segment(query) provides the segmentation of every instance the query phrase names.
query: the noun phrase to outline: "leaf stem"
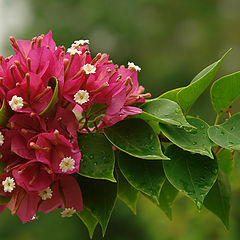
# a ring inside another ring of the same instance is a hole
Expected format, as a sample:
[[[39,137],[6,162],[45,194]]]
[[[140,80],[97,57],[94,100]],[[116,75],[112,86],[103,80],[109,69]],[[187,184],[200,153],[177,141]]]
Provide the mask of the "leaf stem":
[[[219,122],[221,118],[222,114],[223,113],[221,113],[217,115],[214,125],[217,125]]]

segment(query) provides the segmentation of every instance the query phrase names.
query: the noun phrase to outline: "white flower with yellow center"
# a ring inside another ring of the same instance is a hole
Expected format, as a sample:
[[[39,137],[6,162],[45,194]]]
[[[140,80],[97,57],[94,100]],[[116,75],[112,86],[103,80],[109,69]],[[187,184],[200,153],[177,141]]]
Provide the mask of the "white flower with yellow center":
[[[51,199],[52,198],[52,194],[53,192],[50,187],[47,188],[38,192],[38,194],[42,199],[43,200]]]
[[[85,72],[87,74],[95,73],[96,71],[96,67],[93,65],[89,64],[85,64],[82,68]]]
[[[15,183],[14,179],[10,177],[6,177],[6,178],[3,182],[2,180],[2,184],[4,188],[4,192],[12,192],[15,187]]]
[[[0,145],[1,147],[4,143],[4,136],[0,131]]]
[[[128,62],[128,69],[135,70],[135,71],[139,71],[140,73],[141,69],[141,68],[133,63],[134,62]]]
[[[61,217],[72,217],[72,216],[76,211],[73,207],[71,208],[65,208],[61,213]]]
[[[15,94],[9,102],[9,104],[12,109],[13,110],[17,110],[22,109],[23,105],[24,105],[23,103],[23,99],[24,98],[20,97],[17,96]]]
[[[64,172],[70,171],[74,170],[75,167],[74,166],[75,162],[73,158],[69,157],[64,157],[66,158],[63,158],[60,164],[59,165],[59,166],[63,173]]]
[[[70,55],[75,55],[76,54],[81,55],[82,53],[82,52],[72,47],[67,49],[67,53],[70,53]]]
[[[89,40],[77,40],[73,42],[75,43],[71,45],[74,47],[83,46],[85,45],[89,45],[90,44]]]
[[[74,101],[80,104],[81,104],[85,103],[89,101],[89,93],[85,90],[79,90],[74,96]]]

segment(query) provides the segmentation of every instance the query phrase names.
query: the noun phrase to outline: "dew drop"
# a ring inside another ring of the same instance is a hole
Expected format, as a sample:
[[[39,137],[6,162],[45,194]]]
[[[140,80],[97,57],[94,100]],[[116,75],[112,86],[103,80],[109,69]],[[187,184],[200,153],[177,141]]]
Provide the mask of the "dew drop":
[[[178,113],[182,112],[181,111],[181,109],[180,108],[176,108],[175,112]]]
[[[196,142],[191,143],[194,145],[195,145],[198,143]]]
[[[93,159],[94,157],[93,153],[92,155],[91,153],[89,156],[90,159]]]
[[[200,209],[202,204],[201,203],[200,201],[197,201],[196,204],[198,208],[199,209]]]

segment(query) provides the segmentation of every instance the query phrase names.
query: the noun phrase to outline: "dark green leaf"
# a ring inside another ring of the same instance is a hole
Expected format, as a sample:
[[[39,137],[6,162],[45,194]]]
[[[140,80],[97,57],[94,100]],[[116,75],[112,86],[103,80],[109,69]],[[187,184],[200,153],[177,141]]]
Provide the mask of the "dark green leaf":
[[[0,205],[2,205],[8,203],[11,199],[11,197],[8,197],[0,196]]]
[[[5,98],[2,103],[2,105],[0,111],[0,126],[3,127],[7,124],[8,120],[10,117],[10,113],[9,108],[8,110],[5,100]]]
[[[220,125],[211,126],[208,130],[208,134],[211,140],[218,145],[224,148],[231,150],[240,150],[240,113],[236,113],[238,114],[233,115],[229,120]]]
[[[113,209],[114,208],[117,196],[117,184],[109,181],[103,180],[97,180],[80,176],[78,174],[77,179],[79,184],[82,192],[83,200],[85,206],[96,218],[100,224],[102,228],[103,236],[105,235],[106,229],[112,213]]]
[[[151,120],[145,120],[148,124],[149,125],[151,126],[154,131],[156,135],[159,135],[161,131],[159,125],[159,123],[155,121]]]
[[[213,159],[213,156],[211,150],[211,142],[208,137],[207,131],[209,127],[207,123],[202,120],[198,118],[189,117],[188,119],[187,117],[188,122],[193,126],[197,128],[190,130],[189,130],[175,126],[160,124],[159,123],[160,128],[163,133],[169,140],[183,149],[194,153],[197,153],[208,156]]]
[[[88,209],[84,207],[84,210],[79,212],[77,212],[77,216],[80,218],[87,228],[89,233],[89,237],[92,239],[94,231],[96,227],[98,222],[96,218],[93,215]]]
[[[50,102],[46,108],[38,115],[42,116],[49,116],[53,114],[53,111],[58,100],[58,79],[57,81],[56,77],[51,77],[49,81],[49,85],[54,89],[52,98]]]
[[[178,190],[166,179],[161,189],[159,199],[159,206],[164,212],[168,217],[170,219],[172,219],[172,206],[177,196],[178,192]]]
[[[227,110],[230,105],[238,98],[240,97],[240,72],[237,72],[223,77],[214,82],[214,83],[211,88],[211,97],[213,106],[217,113],[220,114],[222,110]]]
[[[228,52],[221,58],[221,59],[207,67],[203,70],[193,79],[189,85],[185,87],[180,91],[178,92],[177,97],[177,101],[182,108],[183,108],[185,112],[189,111],[192,105],[208,86],[211,82],[217,71],[222,61]]]
[[[111,145],[104,135],[100,134],[92,133],[86,134],[79,134],[78,139],[78,143],[82,156],[79,170],[79,174],[88,177],[98,179],[104,179],[116,182],[116,181],[113,175],[114,165],[115,160],[114,159],[114,153]]]
[[[167,177],[171,184],[186,195],[193,200],[198,208],[201,209],[204,199],[216,180],[217,176],[218,170],[217,160],[208,158],[208,157],[190,153],[183,150],[174,145],[170,145],[166,151],[166,155],[170,157],[172,161],[163,161],[164,170]]]
[[[127,180],[133,187],[149,196],[153,199],[158,203],[158,201],[160,190],[165,178],[164,171],[163,173],[162,161],[157,161],[141,160],[139,159],[122,152],[120,152],[119,155],[119,166],[122,173]]]
[[[160,143],[158,137],[151,127],[142,119],[132,118],[134,119],[129,119],[121,121],[111,127],[104,129],[104,132],[106,136],[113,145],[119,149],[133,156],[138,157],[144,159],[154,160],[163,159],[168,159],[161,151]]]
[[[167,99],[161,98],[163,99],[154,99],[142,105],[141,108],[143,110],[143,114],[137,115],[136,116],[145,120],[152,120],[167,124],[175,125],[179,126],[183,126],[187,127],[192,128],[192,127],[186,120],[179,105],[175,102]]]
[[[139,193],[126,179],[118,169],[117,173],[118,179],[118,197],[131,209],[134,214],[136,214],[136,206]]]
[[[228,230],[229,226],[229,221],[230,201],[231,189],[229,181],[227,176],[220,170],[219,173],[218,178],[214,185],[206,197],[204,201],[204,206],[220,218],[225,225]]]
[[[6,166],[6,162],[0,161],[0,176],[3,172],[4,174],[4,169]]]

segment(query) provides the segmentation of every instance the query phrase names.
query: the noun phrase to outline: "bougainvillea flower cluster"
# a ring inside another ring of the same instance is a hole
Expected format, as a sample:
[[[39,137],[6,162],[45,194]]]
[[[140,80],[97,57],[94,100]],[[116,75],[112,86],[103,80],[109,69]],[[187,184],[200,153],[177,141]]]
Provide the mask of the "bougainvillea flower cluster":
[[[8,207],[13,215],[17,214],[23,223],[33,220],[38,212],[48,213],[58,208],[62,208],[61,217],[68,217],[77,211],[83,210],[81,190],[73,174],[78,172],[81,161],[81,150],[78,145],[77,138],[79,132],[87,134],[91,132],[100,132],[104,128],[109,127],[128,116],[141,113],[141,109],[135,106],[137,102],[144,102],[146,97],[150,97],[150,94],[144,94],[144,88],[138,84],[137,73],[141,69],[129,61],[127,68],[123,66],[119,67],[110,60],[108,55],[99,53],[93,59],[90,53],[88,40],[75,41],[67,50],[62,46],[57,46],[53,40],[51,32],[47,34],[35,37],[30,41],[20,40],[16,41],[14,37],[9,37],[16,55],[5,58],[0,55],[0,96],[1,110],[5,116],[0,123],[0,153],[2,170],[0,177],[0,198],[9,200],[0,206],[0,212]]]

